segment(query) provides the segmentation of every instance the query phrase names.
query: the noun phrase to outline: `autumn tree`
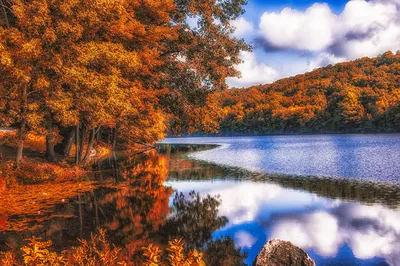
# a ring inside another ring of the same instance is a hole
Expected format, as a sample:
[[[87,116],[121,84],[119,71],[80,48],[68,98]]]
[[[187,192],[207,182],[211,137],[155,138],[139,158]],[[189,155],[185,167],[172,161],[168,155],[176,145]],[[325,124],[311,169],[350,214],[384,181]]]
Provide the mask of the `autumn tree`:
[[[350,89],[346,94],[341,102],[338,104],[339,108],[340,115],[346,123],[355,123],[363,118],[364,110],[363,106],[361,104],[357,95],[354,91]]]
[[[241,61],[238,56],[241,50],[248,50],[248,46],[242,41],[232,37],[233,28],[229,23],[243,13],[244,0],[226,1],[209,0],[205,1],[185,0],[122,0],[114,1],[92,0],[88,1],[72,0],[9,0],[8,4],[0,3],[3,9],[1,18],[0,37],[2,54],[1,69],[4,78],[0,82],[0,89],[3,96],[0,106],[7,124],[18,126],[20,149],[17,161],[21,158],[25,132],[32,130],[46,135],[46,156],[50,161],[56,159],[55,151],[65,156],[69,155],[73,140],[76,146],[75,163],[87,163],[96,135],[101,135],[102,130],[112,132],[114,147],[118,138],[123,139],[123,143],[150,144],[163,137],[169,129],[178,133],[195,131],[201,123],[204,112],[191,113],[194,108],[202,108],[207,102],[207,96],[210,92],[226,88],[225,77],[239,75],[233,66]],[[197,26],[189,25],[188,18],[197,18]]]

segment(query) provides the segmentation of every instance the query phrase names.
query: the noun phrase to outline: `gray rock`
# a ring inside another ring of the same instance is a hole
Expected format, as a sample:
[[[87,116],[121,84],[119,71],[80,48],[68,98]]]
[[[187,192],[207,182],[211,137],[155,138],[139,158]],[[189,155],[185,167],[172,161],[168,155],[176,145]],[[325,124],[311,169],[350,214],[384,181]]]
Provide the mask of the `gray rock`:
[[[277,239],[270,239],[264,246],[261,251],[257,256],[254,262],[253,261],[253,266],[315,266],[315,262],[311,259],[305,251],[295,246],[290,242]]]

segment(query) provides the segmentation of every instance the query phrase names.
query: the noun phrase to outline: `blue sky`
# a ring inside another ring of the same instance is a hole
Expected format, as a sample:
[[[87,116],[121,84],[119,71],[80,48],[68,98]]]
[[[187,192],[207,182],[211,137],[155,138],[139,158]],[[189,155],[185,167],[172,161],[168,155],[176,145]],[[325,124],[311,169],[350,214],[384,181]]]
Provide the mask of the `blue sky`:
[[[242,53],[243,64],[236,66],[242,73],[242,78],[236,78],[228,79],[228,84],[232,87],[245,87],[261,84],[270,83],[278,79],[310,71],[316,68],[340,62],[353,60],[365,56],[375,56],[389,50],[396,52],[400,46],[400,0],[335,0],[318,1],[306,0],[248,0],[249,4],[245,7],[246,13],[233,22],[237,30],[235,36],[246,40],[255,49],[250,53]]]

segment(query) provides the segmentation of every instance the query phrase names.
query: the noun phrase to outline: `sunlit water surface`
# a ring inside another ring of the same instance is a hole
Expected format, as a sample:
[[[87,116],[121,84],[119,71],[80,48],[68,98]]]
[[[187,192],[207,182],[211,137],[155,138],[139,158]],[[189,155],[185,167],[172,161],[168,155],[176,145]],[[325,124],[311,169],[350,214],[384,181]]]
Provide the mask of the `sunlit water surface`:
[[[320,176],[363,179],[386,182],[400,183],[400,134],[383,134],[381,135],[310,135],[288,136],[244,137],[182,138],[173,138],[167,139],[162,143],[211,144],[221,144],[220,148],[197,152],[189,155],[192,159],[202,160],[222,165],[244,168],[253,171],[258,171],[271,173]]]

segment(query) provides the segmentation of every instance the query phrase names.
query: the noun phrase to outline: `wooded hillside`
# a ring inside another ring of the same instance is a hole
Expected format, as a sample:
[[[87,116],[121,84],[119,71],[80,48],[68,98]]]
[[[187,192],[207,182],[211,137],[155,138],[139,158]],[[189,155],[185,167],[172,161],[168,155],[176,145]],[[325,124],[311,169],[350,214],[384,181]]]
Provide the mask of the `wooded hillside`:
[[[245,89],[233,89],[215,93],[212,100],[222,111],[218,121],[221,134],[229,134],[256,135],[274,133],[315,133],[398,132],[400,128],[400,55],[388,52],[375,58],[363,58],[351,62],[341,63],[334,66],[330,65],[305,74],[283,79],[272,84],[256,86]]]

